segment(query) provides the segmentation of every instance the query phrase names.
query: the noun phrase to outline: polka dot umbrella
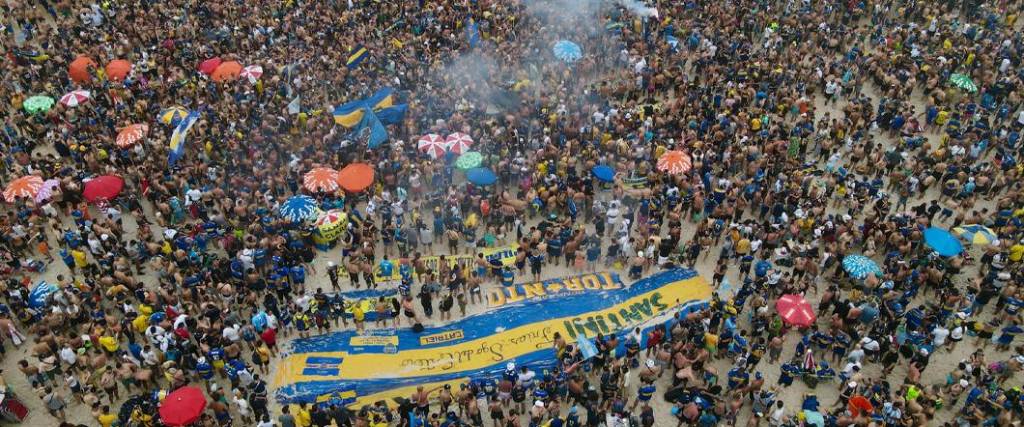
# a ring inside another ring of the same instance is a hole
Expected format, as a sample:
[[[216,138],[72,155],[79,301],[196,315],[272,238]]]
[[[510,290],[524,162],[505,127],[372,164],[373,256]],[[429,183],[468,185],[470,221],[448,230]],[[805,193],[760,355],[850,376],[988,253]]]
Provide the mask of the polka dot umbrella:
[[[482,164],[483,157],[480,152],[472,151],[468,151],[463,154],[456,159],[455,164],[457,168],[462,170],[466,170],[478,167]]]
[[[116,145],[121,148],[128,148],[144,138],[148,132],[148,125],[144,124],[132,124],[121,129],[115,140]]]

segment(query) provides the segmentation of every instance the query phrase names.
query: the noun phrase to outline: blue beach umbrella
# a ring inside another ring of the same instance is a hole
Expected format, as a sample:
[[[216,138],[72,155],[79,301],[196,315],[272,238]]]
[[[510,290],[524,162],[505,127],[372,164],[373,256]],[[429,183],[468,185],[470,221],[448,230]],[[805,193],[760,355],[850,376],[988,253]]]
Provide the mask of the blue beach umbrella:
[[[316,218],[319,211],[316,200],[309,196],[303,195],[298,195],[288,199],[280,206],[279,211],[280,216],[293,222],[299,222]]]
[[[582,50],[578,44],[565,40],[561,40],[554,44],[553,51],[555,57],[566,62],[574,62],[582,58]]]
[[[957,237],[950,232],[946,230],[934,227],[929,227],[924,232],[924,236],[925,244],[940,255],[947,257],[958,255],[963,251],[963,246]]]
[[[613,168],[609,166],[605,165],[598,165],[593,167],[591,172],[593,176],[600,181],[609,183],[614,181],[614,176],[615,172]]]
[[[44,281],[41,281],[30,291],[28,299],[28,306],[31,308],[40,308],[45,306],[47,297],[58,290],[58,287],[54,284],[48,283]]]
[[[862,279],[866,277],[870,274],[874,274],[877,276],[884,274],[876,262],[865,256],[861,255],[851,255],[844,258],[843,263],[844,270],[853,277],[858,279]]]
[[[496,182],[497,178],[493,171],[487,168],[478,167],[471,169],[466,172],[466,177],[468,181],[476,185],[483,186],[488,186],[493,184]]]

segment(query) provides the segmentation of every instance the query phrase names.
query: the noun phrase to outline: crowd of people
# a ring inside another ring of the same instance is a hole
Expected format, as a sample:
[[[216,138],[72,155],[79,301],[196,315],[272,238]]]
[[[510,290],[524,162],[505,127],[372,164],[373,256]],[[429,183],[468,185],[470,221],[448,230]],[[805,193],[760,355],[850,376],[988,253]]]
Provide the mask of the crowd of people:
[[[318,426],[493,426],[835,425],[1014,425],[1022,420],[1022,328],[1020,164],[1022,35],[1017,22],[1022,2],[741,0],[671,2],[536,0],[447,2],[304,1],[196,2],[183,0],[100,2],[13,0],[2,5],[3,65],[3,186],[27,175],[56,181],[49,197],[5,196],[0,255],[4,259],[0,349],[26,380],[5,372],[8,392],[41,407],[63,425],[155,425],[161,397],[188,384],[203,386],[210,403],[195,425]],[[349,409],[340,405],[277,405],[265,377],[282,350],[279,340],[336,330],[438,324],[482,309],[482,288],[591,270],[616,270],[633,279],[668,266],[689,266],[707,275],[718,292],[704,310],[676,317],[645,335],[597,337],[598,356],[587,360],[573,344],[556,340],[559,368],[549,373],[512,365],[501,378],[477,378],[458,389],[421,390],[397,404]],[[372,148],[332,116],[335,107],[373,94],[391,87],[405,114],[386,126],[387,141]],[[451,155],[423,152],[416,141],[423,134],[467,133],[498,181],[490,186],[467,183]],[[323,210],[343,209],[346,229],[323,251],[312,223],[278,216],[282,204],[298,193],[312,196]],[[372,165],[376,180],[362,192],[307,190],[302,175],[316,167],[340,168],[356,162]],[[814,301],[818,320],[805,328],[784,322],[774,308],[776,299],[792,293]],[[924,243],[925,228],[969,228],[965,252],[942,257]],[[214,57],[263,67],[262,77],[218,80],[198,67]],[[337,292],[361,288],[398,287],[398,295],[373,302],[376,324]],[[85,193],[89,180],[107,174],[124,179],[118,196],[97,202]],[[81,104],[34,108],[33,95],[57,97],[75,90],[90,91]],[[518,247],[513,265],[491,266],[478,251],[513,244]],[[162,123],[161,112],[174,105],[199,114],[191,128]],[[849,274],[843,260],[861,254],[880,264],[878,274]],[[470,255],[469,266],[428,268],[423,257]],[[147,124],[147,133],[134,144],[118,144],[118,133],[129,124]],[[560,58],[551,47],[562,39],[579,45],[581,58]],[[68,69],[78,57],[90,58],[87,78],[73,78]],[[132,64],[126,76],[110,75],[104,65],[118,59]],[[667,170],[658,159],[680,151],[684,166]],[[598,165],[611,166],[616,178],[605,183],[590,172]],[[836,402],[818,401],[818,387],[838,388]],[[182,150],[167,143],[184,129]]]

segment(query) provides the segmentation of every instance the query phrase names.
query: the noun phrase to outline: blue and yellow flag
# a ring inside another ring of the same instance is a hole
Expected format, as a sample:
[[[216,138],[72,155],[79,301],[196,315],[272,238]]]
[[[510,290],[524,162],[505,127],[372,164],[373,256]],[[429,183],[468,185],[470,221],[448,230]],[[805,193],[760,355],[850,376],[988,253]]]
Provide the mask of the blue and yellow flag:
[[[369,98],[351,101],[335,108],[333,112],[334,119],[336,123],[348,128],[352,128],[359,124],[363,117],[364,108],[369,108],[378,114],[380,121],[385,124],[392,124],[400,122],[407,108],[405,104],[397,105],[393,105],[394,99],[394,90],[391,88],[384,88],[379,90]]]
[[[168,158],[168,163],[169,167],[173,167],[178,160],[183,156],[186,139],[188,133],[200,116],[199,111],[190,111],[188,115],[178,123],[170,139]]]
[[[388,135],[386,130],[381,122],[370,108],[364,106],[361,120],[358,125],[353,131],[350,139],[356,143],[365,144],[368,148],[373,149],[378,147],[388,139]]]
[[[364,45],[359,44],[350,49],[346,61],[346,65],[349,69],[353,69],[356,67],[368,57],[369,53],[368,49]]]
[[[480,33],[478,25],[473,18],[467,18],[466,29],[466,35],[468,44],[470,48],[475,48],[480,42]]]

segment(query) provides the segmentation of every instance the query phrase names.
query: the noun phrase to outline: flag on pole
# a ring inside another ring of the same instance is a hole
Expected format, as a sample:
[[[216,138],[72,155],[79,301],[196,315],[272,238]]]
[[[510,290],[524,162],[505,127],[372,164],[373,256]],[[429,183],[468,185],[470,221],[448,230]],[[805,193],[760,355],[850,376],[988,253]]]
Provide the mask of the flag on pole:
[[[468,43],[470,48],[474,48],[479,45],[480,41],[480,33],[478,25],[472,17],[467,18],[466,29],[466,35]]]
[[[168,162],[169,167],[173,167],[183,154],[187,135],[200,116],[199,111],[190,111],[188,115],[183,119],[179,123],[172,134],[169,145]]]

